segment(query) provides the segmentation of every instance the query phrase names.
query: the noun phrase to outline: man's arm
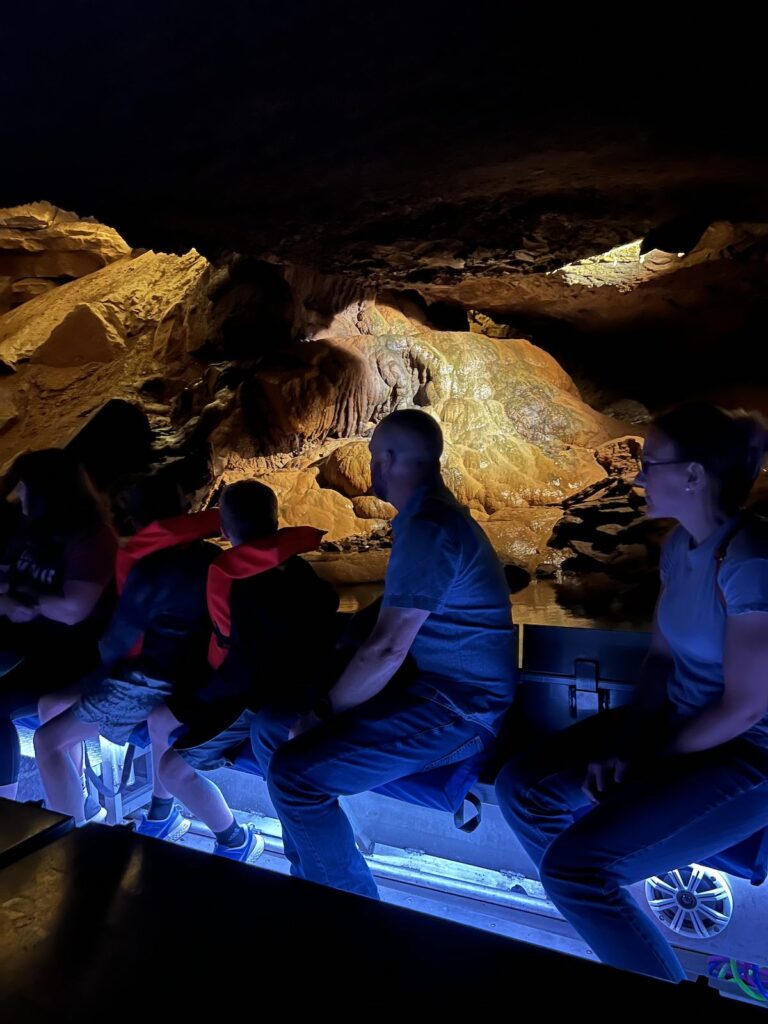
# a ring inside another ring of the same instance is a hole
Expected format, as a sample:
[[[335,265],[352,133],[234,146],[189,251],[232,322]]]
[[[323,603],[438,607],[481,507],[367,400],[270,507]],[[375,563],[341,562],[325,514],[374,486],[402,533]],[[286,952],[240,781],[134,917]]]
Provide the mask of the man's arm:
[[[369,700],[381,691],[393,677],[404,661],[417,634],[430,613],[422,609],[384,607],[381,611],[373,631],[356,652],[347,667],[329,693],[328,699],[332,713],[337,714],[355,707]],[[321,720],[311,711],[296,723],[291,733],[292,738],[317,726]]]
[[[330,692],[329,699],[335,713],[348,710],[370,699],[382,690],[401,666],[417,634],[430,613],[421,609],[387,607],[382,608],[373,631],[360,647]]]

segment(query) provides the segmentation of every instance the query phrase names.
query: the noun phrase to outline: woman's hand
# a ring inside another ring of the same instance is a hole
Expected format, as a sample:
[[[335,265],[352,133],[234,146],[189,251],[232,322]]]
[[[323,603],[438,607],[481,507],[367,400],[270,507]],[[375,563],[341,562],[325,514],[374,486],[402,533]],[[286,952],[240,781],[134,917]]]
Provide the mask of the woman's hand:
[[[0,598],[0,616],[5,616],[12,622],[18,624],[30,622],[38,616],[39,612],[37,606],[31,606],[20,603],[7,595],[2,595]]]
[[[12,609],[8,616],[12,622],[19,624],[31,622],[38,617],[39,611],[36,606],[32,606],[16,604],[15,608]]]

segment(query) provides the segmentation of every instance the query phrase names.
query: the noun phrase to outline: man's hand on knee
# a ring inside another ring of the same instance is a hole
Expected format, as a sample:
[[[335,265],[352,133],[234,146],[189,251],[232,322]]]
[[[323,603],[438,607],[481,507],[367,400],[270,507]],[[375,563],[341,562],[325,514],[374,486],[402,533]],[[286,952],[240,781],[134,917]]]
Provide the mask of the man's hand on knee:
[[[314,729],[321,724],[321,719],[312,711],[298,719],[291,728],[288,735],[288,739],[291,740],[301,735]]]
[[[594,802],[598,802],[610,794],[614,788],[625,779],[627,768],[627,762],[617,757],[610,757],[589,764],[584,782],[581,790]]]

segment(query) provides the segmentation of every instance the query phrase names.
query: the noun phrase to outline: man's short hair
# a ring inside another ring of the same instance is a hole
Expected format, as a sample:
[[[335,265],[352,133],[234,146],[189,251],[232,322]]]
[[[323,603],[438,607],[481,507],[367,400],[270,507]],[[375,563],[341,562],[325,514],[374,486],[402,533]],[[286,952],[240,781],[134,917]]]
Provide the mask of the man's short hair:
[[[220,503],[222,517],[225,527],[229,533],[234,533],[243,540],[259,537],[275,532],[278,527],[278,507],[276,495],[269,487],[255,480],[244,480],[233,483],[224,489]]]

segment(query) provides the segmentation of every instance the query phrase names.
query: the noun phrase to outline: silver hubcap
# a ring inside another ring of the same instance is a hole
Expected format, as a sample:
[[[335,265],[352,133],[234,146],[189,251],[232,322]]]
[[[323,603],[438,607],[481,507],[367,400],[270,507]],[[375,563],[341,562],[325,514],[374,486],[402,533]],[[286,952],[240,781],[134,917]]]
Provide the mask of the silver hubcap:
[[[722,932],[731,920],[733,909],[733,899],[730,887],[724,876],[716,870],[694,864],[647,879],[645,883],[645,893],[648,904],[654,915],[665,927],[680,935],[703,939],[709,938]]]

